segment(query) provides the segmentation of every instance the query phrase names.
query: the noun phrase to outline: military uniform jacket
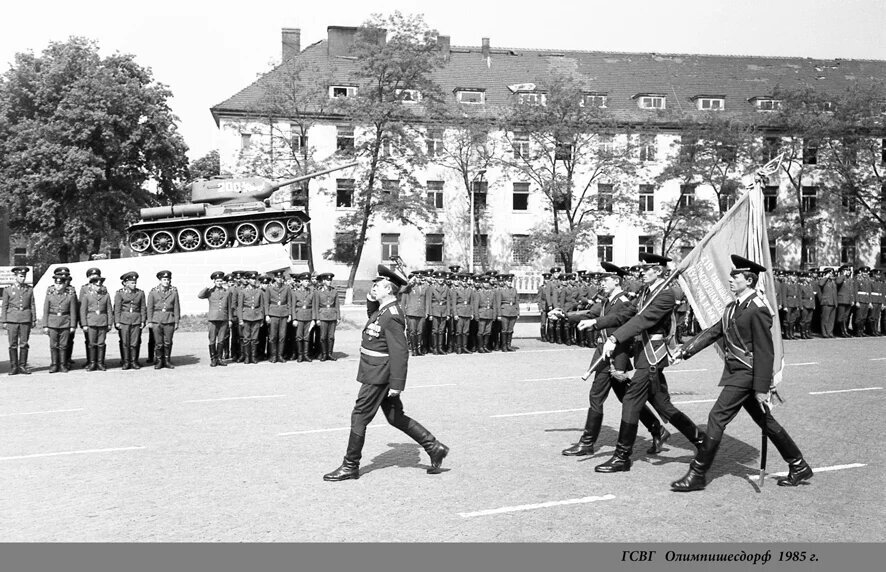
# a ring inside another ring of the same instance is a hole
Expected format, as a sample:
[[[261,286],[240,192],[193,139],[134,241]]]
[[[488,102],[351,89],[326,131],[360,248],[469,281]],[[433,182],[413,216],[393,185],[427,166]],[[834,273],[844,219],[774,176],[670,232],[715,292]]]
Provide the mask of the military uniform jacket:
[[[317,320],[316,310],[314,298],[315,294],[314,289],[297,287],[291,290],[291,298],[292,304],[291,313],[292,319],[305,322],[308,321]]]
[[[129,325],[141,325],[147,322],[146,298],[144,292],[139,289],[130,290],[123,288],[116,292],[113,306],[114,308],[114,322]]]
[[[265,312],[267,316],[278,317],[287,317],[291,315],[292,295],[291,289],[288,285],[284,284],[279,287],[270,284],[266,291],[265,304]]]
[[[265,315],[265,291],[258,287],[248,286],[242,289],[238,298],[238,303],[236,313],[240,321],[259,321],[264,319]]]
[[[147,297],[147,321],[150,323],[159,323],[163,324],[178,323],[180,319],[180,308],[179,295],[177,290],[174,286],[164,289],[160,286],[153,287]]]
[[[822,306],[837,306],[837,289],[833,278],[823,278],[818,281],[820,291],[819,294],[819,301]]]
[[[855,304],[855,289],[854,278],[843,276],[838,276],[835,280],[837,287],[837,304]]]
[[[314,299],[317,319],[323,321],[337,321],[340,317],[340,310],[338,302],[338,291],[335,287],[325,288],[321,287],[316,290]]]
[[[784,296],[782,304],[785,308],[800,308],[799,284],[789,282],[784,284],[784,291],[783,289]]]
[[[87,288],[80,302],[80,323],[81,327],[110,327],[113,316],[113,309],[110,295],[104,286]]]
[[[242,287],[236,285],[232,285],[229,290],[231,297],[230,301],[233,309],[233,320],[235,321],[239,320],[238,313],[239,296],[242,291]]]
[[[562,309],[565,311],[570,311],[577,308],[580,297],[580,291],[578,287],[573,285],[567,285],[564,289],[562,303]]]
[[[546,283],[545,298],[546,310],[560,307],[561,303],[560,292],[560,282],[557,280],[551,280]]]
[[[799,284],[800,303],[800,307],[804,309],[815,309],[815,292],[812,284]]]
[[[453,317],[470,318],[473,316],[473,297],[475,293],[473,288],[465,286],[458,286],[451,289],[451,304]]]
[[[364,384],[375,385],[389,384],[391,389],[403,390],[405,386],[409,356],[407,348],[405,318],[396,301],[392,301],[375,310],[370,316],[362,332],[361,351],[357,375],[357,381]]]
[[[693,340],[684,346],[687,357],[693,355],[715,342],[719,343],[725,354],[725,367],[719,385],[747,388],[759,393],[764,393],[770,390],[773,375],[774,345],[770,329],[773,322],[773,315],[766,301],[755,292],[741,302],[735,301],[728,305],[721,320],[700,334]]]
[[[478,319],[483,319],[492,320],[498,318],[497,314],[498,308],[496,304],[495,295],[493,291],[488,289],[482,289],[477,291],[473,299],[474,316]]]
[[[2,299],[3,303],[2,308],[2,314],[0,314],[0,322],[7,323],[34,323],[37,316],[33,292],[33,288],[29,285],[25,284],[21,285],[15,284],[4,290]]]
[[[872,300],[871,298],[872,280],[868,277],[860,277],[855,280],[856,301],[860,304],[870,304]]]
[[[775,296],[777,305],[779,308],[784,307],[785,293],[785,283],[783,280],[776,278],[775,281]]]
[[[673,334],[673,325],[672,315],[678,304],[675,291],[669,286],[658,283],[652,291],[645,287],[637,299],[636,308],[637,313],[610,335],[615,337],[618,343],[622,343],[638,336],[643,349],[635,355],[638,367],[645,365],[658,365],[667,358],[667,344]]]
[[[545,300],[546,298],[546,284],[542,283],[538,288],[537,293],[537,297],[536,299],[538,306],[540,312],[544,312],[546,308],[545,306],[546,304]]]
[[[430,291],[427,285],[418,283],[406,286],[400,296],[400,303],[404,311],[406,316],[417,317],[422,317],[430,315],[431,302],[430,299]]]
[[[520,313],[518,295],[516,288],[512,287],[500,288],[498,303],[498,315],[504,317],[519,317]]]
[[[871,301],[874,306],[880,306],[886,303],[886,282],[880,280],[876,280],[872,282],[872,286],[871,288],[872,292]]]
[[[208,311],[208,321],[233,321],[234,309],[232,301],[232,294],[229,290],[222,287],[218,288],[213,286],[203,288],[197,295],[199,299],[207,299],[209,304]]]
[[[441,285],[435,285],[429,290],[430,304],[430,315],[436,317],[449,317],[451,314],[451,292],[449,286]]]
[[[583,320],[596,318],[595,330],[597,331],[596,338],[596,350],[592,361],[596,360],[602,353],[602,349],[607,337],[614,333],[616,329],[636,314],[636,307],[626,291],[618,290],[601,302],[597,302],[589,310],[571,312],[566,315],[569,320],[575,322]],[[617,371],[627,371],[632,368],[630,361],[633,338],[617,345],[610,359],[611,364]]]
[[[53,285],[48,288],[44,304],[43,315],[43,319],[44,327],[64,329],[67,328],[75,328],[77,324],[77,303],[75,291],[72,287],[58,287]]]

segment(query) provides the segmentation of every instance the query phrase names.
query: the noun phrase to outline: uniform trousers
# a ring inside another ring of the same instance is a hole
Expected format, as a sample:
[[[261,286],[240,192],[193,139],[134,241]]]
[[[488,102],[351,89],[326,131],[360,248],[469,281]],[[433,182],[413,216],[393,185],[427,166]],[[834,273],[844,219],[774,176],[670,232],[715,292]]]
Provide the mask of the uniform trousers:
[[[270,318],[268,335],[269,337],[269,344],[279,344],[285,340],[286,330],[286,325],[288,321],[286,317],[271,316]]]
[[[853,329],[856,335],[862,335],[865,330],[865,326],[870,308],[867,303],[863,302],[856,307],[853,319]]]
[[[66,349],[69,341],[70,333],[70,328],[48,328],[49,342],[50,351],[61,351]]]
[[[791,326],[795,325],[799,317],[799,307],[791,307],[789,308],[785,308],[785,324]]]
[[[634,375],[634,379],[641,371],[645,371],[649,377],[649,399],[650,403],[665,423],[669,422],[673,416],[681,413],[671,402],[666,379],[665,379],[662,368],[654,366],[649,366],[649,368],[644,370],[638,369]]]
[[[811,326],[814,308],[801,308],[799,321],[801,328],[805,329],[809,329]]]
[[[851,312],[851,304],[838,304],[836,312],[836,322],[839,327],[843,330],[848,327],[848,320],[850,316]],[[843,331],[839,332],[843,334]]]
[[[629,387],[628,383],[621,382],[612,378],[609,368],[604,371],[598,372],[595,376],[591,387],[589,391],[589,411],[601,417],[603,416],[603,407],[611,388],[619,401],[624,403],[625,396]],[[644,405],[639,411],[638,416],[639,421],[654,435],[657,435],[657,430],[660,424],[658,420],[649,408]]]
[[[420,316],[406,316],[406,320],[407,330],[408,335],[414,335],[418,336],[422,335],[423,331],[422,327],[424,321],[424,317]]]
[[[215,345],[224,340],[228,335],[228,322],[223,320],[213,320],[208,322],[208,335],[210,344]]]
[[[241,340],[244,341],[257,342],[259,335],[259,331],[262,324],[262,320],[241,320]]]
[[[139,324],[122,324],[119,330],[120,342],[123,347],[133,348],[133,349],[140,345],[141,341],[141,328]]]
[[[365,435],[366,428],[373,419],[380,407],[389,423],[402,431],[407,432],[410,423],[416,423],[405,414],[400,396],[388,397],[389,384],[374,385],[370,384],[361,384],[351,418],[351,432],[361,436]]]
[[[447,318],[444,316],[432,316],[432,334],[443,334],[445,330],[446,326]]]
[[[455,335],[465,335],[469,334],[471,322],[471,318],[467,317],[455,316]]]
[[[108,329],[106,326],[87,326],[86,335],[88,345],[92,347],[103,347],[105,346]]]
[[[155,349],[171,347],[172,343],[175,326],[173,323],[155,323],[151,330],[154,337]]]
[[[312,320],[303,321],[298,319],[296,322],[295,335],[296,341],[303,341],[308,339],[308,334]]]
[[[492,324],[493,320],[490,318],[479,318],[477,321],[478,326],[477,330],[477,334],[482,336],[491,334],[492,328]]]
[[[882,310],[882,304],[874,304],[871,310],[868,315],[867,322],[867,328],[869,332],[874,335],[878,335],[880,331],[879,321]]]
[[[501,332],[505,334],[513,334],[515,324],[517,320],[517,317],[503,316],[501,319]]]
[[[337,324],[337,320],[320,320],[319,324],[320,328],[320,340],[327,340],[325,339],[333,340],[335,337],[335,332]]]
[[[8,322],[6,326],[9,342],[9,349],[29,349],[29,339],[31,328],[31,322],[20,323]]]
[[[828,338],[833,337],[833,333],[835,320],[835,307],[832,305],[821,305],[821,327],[822,335]]]

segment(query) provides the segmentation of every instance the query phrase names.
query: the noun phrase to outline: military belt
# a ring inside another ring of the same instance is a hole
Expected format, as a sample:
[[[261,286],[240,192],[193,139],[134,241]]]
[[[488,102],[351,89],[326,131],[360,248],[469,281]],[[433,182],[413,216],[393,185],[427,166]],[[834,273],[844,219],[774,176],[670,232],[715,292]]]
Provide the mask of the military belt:
[[[325,308],[330,308],[335,307],[335,304],[325,304],[321,306]]]
[[[365,355],[372,357],[389,357],[389,354],[368,349],[361,347],[360,352]]]

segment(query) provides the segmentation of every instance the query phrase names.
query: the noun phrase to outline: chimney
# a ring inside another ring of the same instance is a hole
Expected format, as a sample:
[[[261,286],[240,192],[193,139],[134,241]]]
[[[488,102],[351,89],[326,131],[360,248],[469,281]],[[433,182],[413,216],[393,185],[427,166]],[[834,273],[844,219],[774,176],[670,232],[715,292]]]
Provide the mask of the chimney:
[[[327,56],[344,56],[349,54],[353,45],[358,28],[354,27],[334,26],[328,26],[327,31],[328,35],[327,52]]]
[[[482,38],[482,54],[484,58],[488,60],[490,56],[490,38]]]
[[[448,61],[450,56],[450,43],[451,39],[450,36],[445,36],[439,35],[437,38],[437,45],[443,57]]]
[[[282,28],[282,61],[286,61],[292,57],[297,56],[300,52],[300,29],[296,28]]]

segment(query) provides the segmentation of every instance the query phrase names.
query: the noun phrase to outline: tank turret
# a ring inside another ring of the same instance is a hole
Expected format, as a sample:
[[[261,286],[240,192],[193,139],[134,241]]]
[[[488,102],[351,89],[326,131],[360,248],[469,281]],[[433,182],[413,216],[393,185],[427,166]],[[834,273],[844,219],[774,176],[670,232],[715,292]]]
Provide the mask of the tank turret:
[[[336,171],[356,166],[356,161],[341,166],[281,181],[273,181],[260,177],[235,178],[220,177],[192,182],[188,186],[191,203],[140,209],[140,221],[127,228],[129,246],[135,253],[154,253],[163,254],[175,251],[191,251],[287,242],[303,233],[310,218],[302,211],[269,201],[274,192],[286,186],[304,181]]]

